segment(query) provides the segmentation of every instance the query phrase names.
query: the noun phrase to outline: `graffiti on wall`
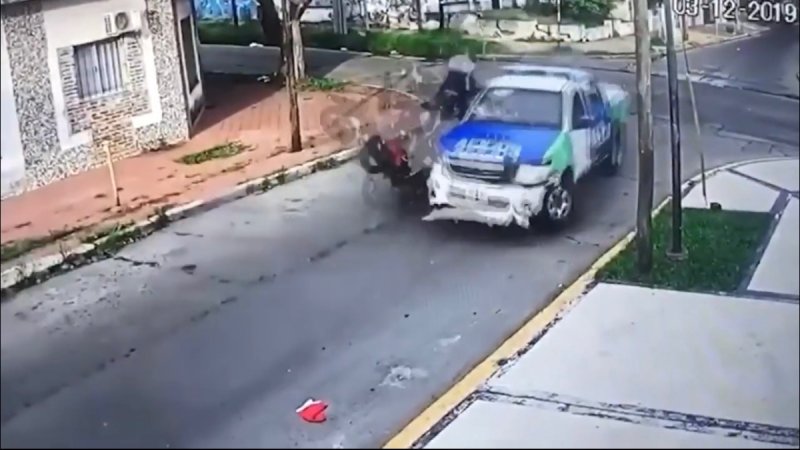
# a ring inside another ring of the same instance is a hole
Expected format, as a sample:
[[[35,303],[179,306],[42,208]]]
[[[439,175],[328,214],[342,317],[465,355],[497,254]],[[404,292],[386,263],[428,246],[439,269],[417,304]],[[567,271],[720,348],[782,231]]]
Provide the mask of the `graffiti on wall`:
[[[197,13],[200,19],[215,20],[232,19],[232,2],[229,0],[194,0]],[[253,20],[257,20],[258,1],[254,0],[237,0],[236,2],[238,17],[242,19],[249,18]]]
[[[365,11],[372,24],[381,24],[394,25],[412,23],[416,18],[412,0],[344,0],[345,6],[347,12],[348,20],[356,24],[363,23],[363,18]],[[198,16],[202,20],[228,20],[232,18],[232,7],[231,0],[194,0]],[[332,0],[312,0],[310,5],[303,17],[303,22],[318,22],[330,20],[332,5]],[[258,0],[236,0],[238,18],[257,20],[258,16]],[[422,0],[427,12],[436,12],[438,7],[436,1]],[[280,10],[280,3],[276,1],[276,9]]]

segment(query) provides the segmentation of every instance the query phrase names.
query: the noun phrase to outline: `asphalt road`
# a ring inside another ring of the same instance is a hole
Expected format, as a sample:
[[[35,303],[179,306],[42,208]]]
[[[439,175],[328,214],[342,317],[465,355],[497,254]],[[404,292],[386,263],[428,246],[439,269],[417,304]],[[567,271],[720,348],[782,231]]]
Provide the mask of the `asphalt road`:
[[[778,95],[798,97],[800,93],[800,82],[797,77],[800,69],[800,27],[793,25],[773,25],[765,32],[751,39],[739,40],[709,47],[697,49],[689,53],[689,66],[692,72],[705,76],[711,81],[717,80],[722,81],[731,86]],[[667,67],[665,61],[661,59],[653,69],[666,74]],[[684,73],[686,65],[684,57],[677,58],[679,72]]]
[[[558,234],[497,232],[478,225],[420,222],[424,206],[403,203],[385,185],[373,202],[362,195],[363,172],[352,163],[176,223],[127,249],[117,258],[82,268],[25,291],[1,306],[2,447],[134,447],[373,447],[383,442],[550,299],[552,295],[632,227],[635,207],[635,152],[628,151],[623,172],[613,178],[591,177],[581,189],[578,221],[569,229]],[[704,148],[709,166],[762,156],[797,155],[797,103],[780,106],[785,99],[707,86],[701,95],[708,118],[702,136],[684,133],[684,169],[687,176],[698,171],[697,148]],[[777,135],[793,146],[748,141],[725,135],[718,127],[744,129],[741,121],[772,120],[784,110],[791,128],[754,126],[751,131]],[[657,201],[667,195],[669,175],[667,130],[662,120],[656,120]],[[310,396],[330,402],[329,422],[317,425],[302,423],[293,411]],[[631,86],[631,74],[604,72],[604,79]],[[737,98],[750,108],[731,107]],[[657,103],[664,94],[655,86]],[[635,139],[631,126],[629,148]]]

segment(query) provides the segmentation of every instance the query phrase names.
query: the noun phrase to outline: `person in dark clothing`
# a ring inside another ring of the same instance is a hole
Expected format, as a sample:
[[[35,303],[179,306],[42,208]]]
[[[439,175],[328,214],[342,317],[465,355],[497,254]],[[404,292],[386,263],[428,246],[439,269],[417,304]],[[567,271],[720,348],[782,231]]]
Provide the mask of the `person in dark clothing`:
[[[474,69],[474,64],[466,55],[459,55],[450,59],[448,63],[448,72],[442,84],[439,88],[434,98],[435,104],[446,118],[461,118],[465,112],[471,100],[477,92],[477,88],[475,79],[473,75]]]

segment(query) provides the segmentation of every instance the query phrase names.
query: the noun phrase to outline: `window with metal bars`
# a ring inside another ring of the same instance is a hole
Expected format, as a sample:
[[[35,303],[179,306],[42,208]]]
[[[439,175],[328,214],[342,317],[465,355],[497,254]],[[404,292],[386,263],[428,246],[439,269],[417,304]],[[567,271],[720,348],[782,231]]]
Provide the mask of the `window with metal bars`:
[[[78,81],[79,91],[81,98],[88,98],[117,92],[123,89],[122,63],[120,50],[122,39],[115,39],[99,41],[74,47],[75,53],[76,73]]]

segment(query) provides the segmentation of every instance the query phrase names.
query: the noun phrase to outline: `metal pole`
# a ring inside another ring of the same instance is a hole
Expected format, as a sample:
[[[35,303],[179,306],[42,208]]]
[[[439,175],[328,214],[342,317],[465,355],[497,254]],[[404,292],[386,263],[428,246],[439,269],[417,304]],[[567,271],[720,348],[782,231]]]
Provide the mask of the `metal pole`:
[[[687,48],[686,41],[684,38],[682,45],[687,83],[689,90],[690,99],[693,113],[693,119],[697,136],[699,137],[701,133],[699,115],[693,87],[693,82],[691,78],[691,72]],[[705,205],[708,206],[707,188],[706,179],[706,170],[704,152],[703,146],[701,144],[698,148],[700,162],[702,193]],[[686,20],[685,16],[682,16],[684,27],[686,30]]]
[[[650,24],[649,26],[647,0],[633,0],[636,59],[636,76],[637,86],[636,90],[638,129],[638,176],[636,228],[637,267],[640,273],[646,274],[651,272],[653,263],[652,226],[652,217],[654,178],[653,138],[652,129],[651,61],[650,48]]]
[[[668,254],[672,257],[679,258],[683,256],[682,231],[681,156],[681,141],[677,70],[677,65],[674,38],[674,29],[671,2],[675,0],[664,0],[669,8],[665,8],[668,82],[669,110],[672,171],[672,206],[671,210],[672,224],[671,244]]]

